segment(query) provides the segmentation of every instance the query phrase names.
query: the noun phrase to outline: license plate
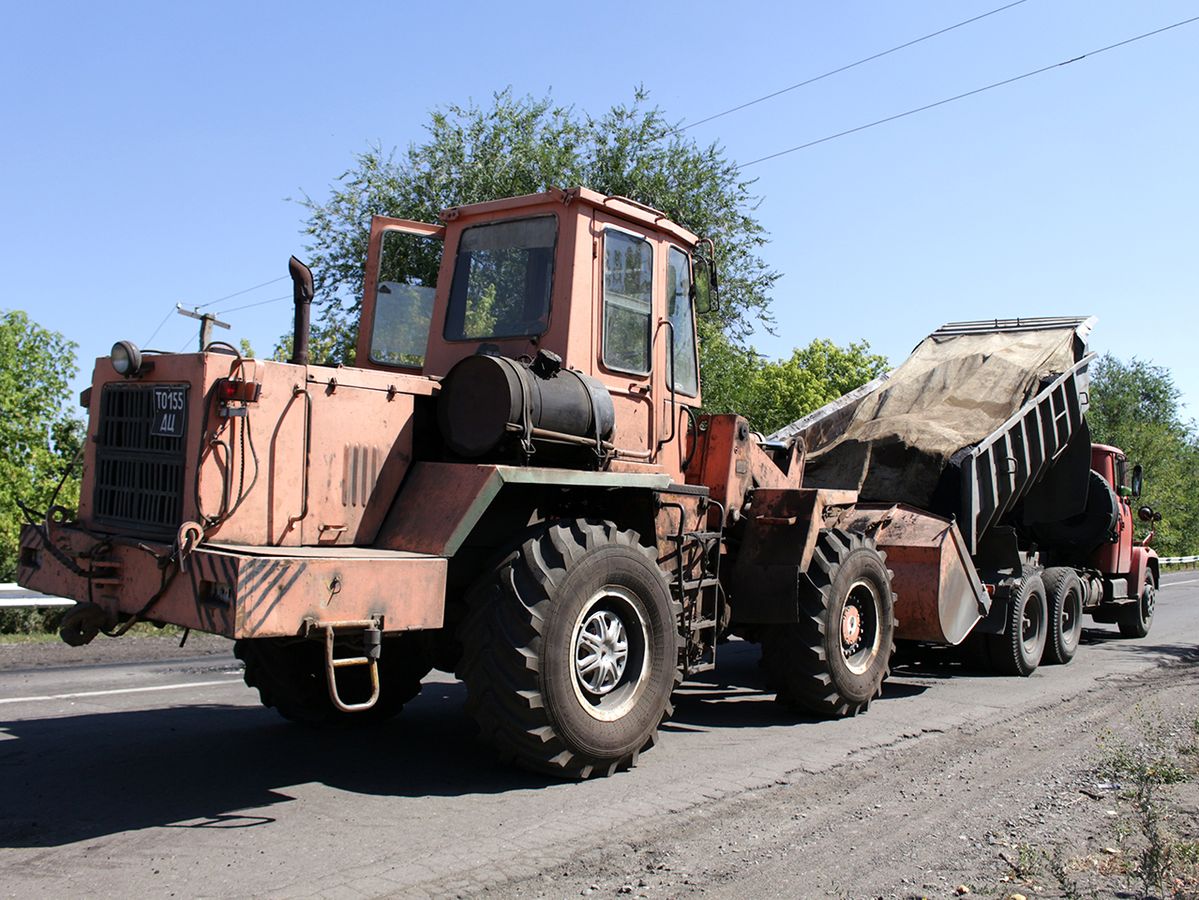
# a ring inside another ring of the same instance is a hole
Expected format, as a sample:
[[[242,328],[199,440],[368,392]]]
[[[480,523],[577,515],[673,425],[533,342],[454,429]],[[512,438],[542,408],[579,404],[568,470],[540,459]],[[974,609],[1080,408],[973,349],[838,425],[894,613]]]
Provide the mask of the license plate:
[[[154,387],[153,418],[150,434],[155,437],[181,438],[185,433],[187,387],[183,386]]]

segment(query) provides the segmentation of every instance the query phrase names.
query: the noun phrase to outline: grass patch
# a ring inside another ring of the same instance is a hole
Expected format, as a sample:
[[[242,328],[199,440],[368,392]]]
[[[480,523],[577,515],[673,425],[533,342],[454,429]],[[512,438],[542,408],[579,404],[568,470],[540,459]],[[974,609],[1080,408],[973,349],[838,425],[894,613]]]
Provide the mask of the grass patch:
[[[1166,789],[1170,786],[1194,780],[1199,773],[1199,719],[1164,715],[1155,708],[1137,707],[1134,732],[1131,737],[1115,736],[1109,733],[1101,739],[1100,771],[1109,780],[1120,785],[1120,798],[1128,813],[1117,830],[1117,840],[1128,847],[1126,875],[1137,882],[1142,896],[1175,897],[1199,897],[1199,847],[1196,842],[1180,839],[1174,826],[1176,811]]]

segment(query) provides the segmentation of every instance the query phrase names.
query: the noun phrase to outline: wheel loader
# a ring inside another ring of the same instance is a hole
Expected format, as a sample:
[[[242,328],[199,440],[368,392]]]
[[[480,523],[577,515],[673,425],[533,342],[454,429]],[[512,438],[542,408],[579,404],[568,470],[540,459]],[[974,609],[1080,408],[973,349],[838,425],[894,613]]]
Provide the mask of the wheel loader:
[[[757,640],[781,700],[804,712],[840,717],[862,712],[882,693],[896,641],[977,642],[990,665],[1020,675],[1072,655],[1083,610],[1139,634],[1148,629],[1158,568],[1151,550],[1132,546],[1128,499],[1112,447],[1091,449],[1085,427],[1086,319],[1055,319],[956,324],[938,330],[897,371],[767,439],[740,415],[703,415],[695,315],[719,301],[715,245],[635,200],[574,188],[447,209],[435,225],[376,215],[371,224],[354,365],[317,364],[308,357],[312,273],[292,258],[296,322],[289,362],[253,359],[218,341],[195,353],[157,353],[117,340],[81,398],[89,418],[79,509],[52,508],[22,528],[19,583],[79,601],[63,621],[62,637],[76,646],[147,621],[228,636],[263,703],[300,724],[340,727],[374,723],[398,713],[433,667],[459,674],[483,738],[505,759],[553,777],[583,778],[628,768],[654,741],[681,680],[714,667],[723,640]]]

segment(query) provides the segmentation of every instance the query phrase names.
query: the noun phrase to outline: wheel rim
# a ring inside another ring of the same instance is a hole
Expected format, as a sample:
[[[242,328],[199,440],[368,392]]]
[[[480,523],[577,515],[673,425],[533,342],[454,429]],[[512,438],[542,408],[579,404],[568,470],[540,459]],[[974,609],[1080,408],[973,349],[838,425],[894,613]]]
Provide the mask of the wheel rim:
[[[1147,624],[1150,623],[1153,617],[1155,604],[1155,589],[1151,584],[1147,584],[1142,592],[1141,607],[1142,621]]]
[[[649,630],[639,602],[625,589],[609,585],[595,592],[583,606],[573,626],[571,644],[571,678],[576,697],[584,709],[595,718],[608,721],[620,718],[636,705],[648,682],[649,656],[646,651],[649,643]]]
[[[625,671],[628,657],[628,640],[623,621],[611,610],[601,609],[592,612],[581,624],[576,644],[575,655],[576,676],[580,679],[585,690],[598,696],[606,694],[616,688]]]
[[[1070,591],[1062,605],[1060,625],[1062,645],[1068,650],[1073,648],[1077,641],[1076,631],[1081,621],[1081,598],[1077,591]]]
[[[1021,640],[1025,653],[1031,655],[1036,651],[1042,631],[1042,606],[1030,597],[1022,612],[1021,633]]]
[[[860,580],[851,585],[841,612],[840,623],[841,650],[847,667],[853,674],[861,675],[868,671],[878,651],[881,635],[879,627],[882,612],[880,597],[874,585],[865,580]]]

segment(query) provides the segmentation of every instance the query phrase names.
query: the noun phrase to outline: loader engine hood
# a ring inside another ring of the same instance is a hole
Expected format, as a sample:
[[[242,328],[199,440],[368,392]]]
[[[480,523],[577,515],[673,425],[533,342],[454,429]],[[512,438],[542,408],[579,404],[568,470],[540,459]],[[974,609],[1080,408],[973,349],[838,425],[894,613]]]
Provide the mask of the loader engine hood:
[[[412,459],[414,404],[436,392],[436,383],[424,377],[247,359],[222,353],[208,353],[148,355],[139,373],[123,378],[110,358],[97,359],[92,386],[85,396],[89,412],[89,437],[85,454],[79,517],[81,524],[106,534],[171,543],[182,540],[182,530],[201,531],[204,540],[265,546],[366,544],[373,538]]]

